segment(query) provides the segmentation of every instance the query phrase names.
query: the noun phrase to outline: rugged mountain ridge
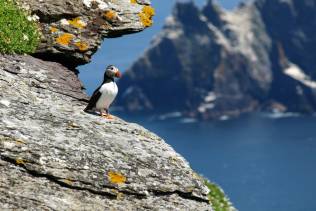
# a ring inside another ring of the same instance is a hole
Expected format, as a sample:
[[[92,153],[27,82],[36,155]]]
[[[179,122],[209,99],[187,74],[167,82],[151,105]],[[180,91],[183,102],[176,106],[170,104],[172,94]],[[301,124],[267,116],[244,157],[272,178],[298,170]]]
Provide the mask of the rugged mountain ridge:
[[[285,112],[295,112],[310,113],[316,110],[316,98],[315,63],[316,57],[314,36],[316,17],[315,12],[316,4],[314,0],[293,1],[273,0],[259,0],[252,3],[242,4],[233,11],[225,11],[211,0],[201,9],[197,8],[193,2],[177,3],[171,16],[167,18],[165,25],[162,31],[152,42],[151,46],[140,59],[135,62],[119,84],[122,91],[118,103],[130,111],[151,110],[158,112],[165,112],[180,111],[188,115],[207,119],[218,118],[222,116],[236,116],[242,113],[263,110]]]
[[[208,197],[209,191],[202,178],[193,171],[187,162],[159,137],[138,125],[126,122],[118,118],[110,120],[82,112],[86,104],[87,96],[82,89],[82,85],[75,72],[72,65],[77,65],[76,58],[80,60],[86,53],[78,53],[72,44],[73,40],[69,40],[71,48],[64,47],[56,51],[55,44],[42,42],[39,51],[44,50],[46,56],[38,58],[28,55],[0,55],[0,210],[213,210]],[[39,22],[43,35],[48,39],[54,39],[54,35],[44,32],[47,22],[58,22],[61,17],[78,17],[77,13],[69,8],[80,9],[81,4],[102,5],[111,1],[46,1],[41,3],[24,0],[36,14],[42,14]],[[130,17],[132,21],[117,22],[115,27],[110,30],[117,36],[132,32],[139,31],[150,24],[149,17],[128,12],[123,14],[123,20]],[[136,1],[124,0],[117,2],[118,10],[143,8],[150,2],[141,0]],[[83,13],[89,14],[91,9],[87,6]],[[72,64],[70,69],[64,66],[66,61]],[[58,62],[41,60],[52,58]],[[63,57],[55,57],[56,52]]]

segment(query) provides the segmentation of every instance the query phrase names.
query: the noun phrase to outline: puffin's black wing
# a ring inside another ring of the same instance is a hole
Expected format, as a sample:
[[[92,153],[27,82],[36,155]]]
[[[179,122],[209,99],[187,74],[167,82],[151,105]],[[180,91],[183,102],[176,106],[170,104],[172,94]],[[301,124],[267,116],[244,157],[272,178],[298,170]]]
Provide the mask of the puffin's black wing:
[[[85,112],[86,110],[86,112],[91,110],[95,107],[97,102],[101,96],[101,92],[98,90],[102,87],[101,86],[97,88],[94,92],[92,96],[89,101],[88,105],[87,106],[84,110]]]

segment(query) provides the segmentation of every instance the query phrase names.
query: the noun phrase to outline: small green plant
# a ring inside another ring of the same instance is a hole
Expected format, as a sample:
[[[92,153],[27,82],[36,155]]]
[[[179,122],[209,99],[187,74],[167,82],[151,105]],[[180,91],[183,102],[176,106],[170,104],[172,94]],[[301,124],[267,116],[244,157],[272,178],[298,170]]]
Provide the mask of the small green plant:
[[[40,40],[40,35],[38,27],[36,23],[28,16],[26,12],[18,8],[15,2],[11,0],[0,0],[0,53],[12,54],[15,53],[17,54],[32,53],[36,50]]]
[[[220,187],[213,183],[212,183],[206,179],[205,180],[205,185],[209,188],[210,192],[208,195],[210,201],[214,210],[217,211],[236,211],[232,204],[227,197],[224,192]]]

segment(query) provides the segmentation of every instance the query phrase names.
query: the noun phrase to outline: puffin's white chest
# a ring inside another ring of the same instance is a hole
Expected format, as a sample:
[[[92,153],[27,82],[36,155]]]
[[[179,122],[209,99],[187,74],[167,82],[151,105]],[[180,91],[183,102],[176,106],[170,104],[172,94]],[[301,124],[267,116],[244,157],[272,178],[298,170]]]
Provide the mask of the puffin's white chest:
[[[96,104],[96,108],[99,109],[108,109],[111,104],[115,98],[118,92],[118,88],[115,82],[110,82],[102,85],[99,91],[101,93],[101,97],[99,99]]]

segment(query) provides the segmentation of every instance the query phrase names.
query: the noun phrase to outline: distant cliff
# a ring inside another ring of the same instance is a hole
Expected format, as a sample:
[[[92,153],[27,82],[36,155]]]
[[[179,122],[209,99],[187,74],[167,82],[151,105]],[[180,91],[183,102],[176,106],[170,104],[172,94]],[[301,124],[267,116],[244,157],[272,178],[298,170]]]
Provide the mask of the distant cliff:
[[[5,20],[0,12],[1,24],[7,25],[5,38],[1,32],[0,40],[6,42],[6,48],[0,45],[1,52],[5,53],[6,49],[20,49],[10,41],[21,34],[26,44],[30,39],[23,30],[34,30],[34,25],[26,27],[27,19],[34,20],[41,35],[39,45],[33,55],[0,55],[0,210],[151,210],[213,210],[210,200],[221,203],[222,199],[214,197],[218,191],[210,195],[204,180],[195,173],[184,159],[159,137],[138,125],[126,122],[118,118],[111,121],[83,112],[87,98],[74,68],[78,65],[88,61],[104,37],[111,36],[118,36],[128,33],[140,31],[151,24],[153,11],[146,0],[129,1],[73,0],[49,0],[43,1],[21,0],[19,6],[24,8],[26,17],[20,12],[6,13],[23,19],[23,24],[17,19],[9,18]],[[9,6],[17,11],[11,1]],[[32,31],[28,34],[38,34]]]
[[[204,8],[198,9],[192,2],[182,3],[177,3],[171,16],[167,18],[165,25],[161,33],[153,40],[149,49],[132,66],[119,83],[121,91],[118,104],[130,111],[136,111],[167,112],[180,111],[187,115],[208,119],[219,118],[223,116],[237,116],[243,113],[262,110],[266,111],[311,113],[316,111],[316,40],[315,36],[316,28],[316,2],[312,0],[259,0],[246,4],[241,4],[237,9],[227,12],[209,0]]]

